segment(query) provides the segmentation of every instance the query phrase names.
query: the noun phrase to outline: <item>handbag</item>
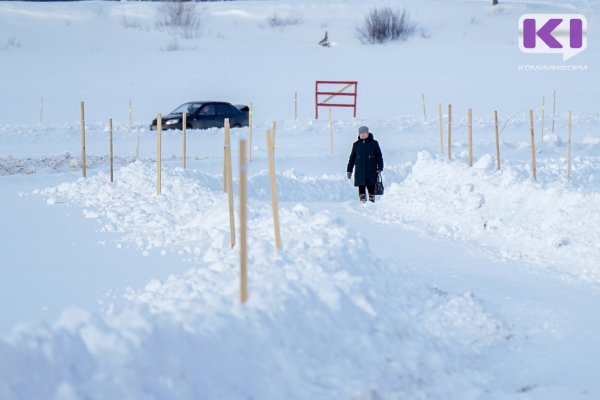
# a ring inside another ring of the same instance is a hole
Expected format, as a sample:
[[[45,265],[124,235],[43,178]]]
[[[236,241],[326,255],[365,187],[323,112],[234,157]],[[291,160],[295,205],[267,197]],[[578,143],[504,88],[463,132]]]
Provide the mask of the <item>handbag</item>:
[[[382,181],[381,172],[378,172],[377,175],[377,181],[375,187],[375,195],[383,195],[384,193],[384,186]]]

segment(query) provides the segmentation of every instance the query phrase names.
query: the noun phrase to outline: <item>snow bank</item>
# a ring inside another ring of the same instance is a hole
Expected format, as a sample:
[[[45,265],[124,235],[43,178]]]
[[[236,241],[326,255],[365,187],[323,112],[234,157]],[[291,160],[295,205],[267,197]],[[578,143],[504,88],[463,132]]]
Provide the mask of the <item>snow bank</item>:
[[[492,249],[501,256],[512,259],[525,259],[574,277],[594,282],[600,282],[600,269],[597,262],[600,257],[600,248],[596,245],[600,240],[600,194],[589,189],[575,188],[559,176],[563,171],[557,166],[558,161],[548,160],[538,171],[539,175],[546,174],[545,183],[537,183],[532,180],[528,165],[524,163],[504,163],[502,169],[496,173],[494,160],[488,155],[481,157],[470,169],[464,164],[433,158],[429,153],[421,152],[411,172],[405,180],[391,185],[379,208],[373,210],[373,218],[381,222],[407,225],[422,231],[470,241]]]

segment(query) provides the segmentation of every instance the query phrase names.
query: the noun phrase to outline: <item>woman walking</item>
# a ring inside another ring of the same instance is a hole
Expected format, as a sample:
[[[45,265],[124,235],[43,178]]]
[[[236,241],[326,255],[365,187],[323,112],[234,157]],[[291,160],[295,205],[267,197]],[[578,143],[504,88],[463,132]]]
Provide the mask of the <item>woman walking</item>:
[[[378,143],[373,137],[366,126],[361,126],[358,130],[359,136],[358,140],[354,142],[347,167],[347,178],[351,179],[353,170],[355,167],[354,181],[354,185],[358,187],[359,194],[359,198],[362,203],[366,203],[366,190],[368,190],[369,196],[369,201],[375,202],[375,187],[378,176],[383,169],[384,164],[381,150]]]

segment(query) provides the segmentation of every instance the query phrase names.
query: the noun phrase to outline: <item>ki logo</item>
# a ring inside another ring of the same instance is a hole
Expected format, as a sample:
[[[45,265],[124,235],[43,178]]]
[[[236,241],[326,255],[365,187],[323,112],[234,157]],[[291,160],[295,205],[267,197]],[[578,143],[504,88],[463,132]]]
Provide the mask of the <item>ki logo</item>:
[[[519,23],[519,46],[521,51],[525,53],[538,53],[554,54],[558,53],[563,55],[563,61],[566,61],[587,48],[587,21],[584,15],[578,14],[526,14],[521,16]]]

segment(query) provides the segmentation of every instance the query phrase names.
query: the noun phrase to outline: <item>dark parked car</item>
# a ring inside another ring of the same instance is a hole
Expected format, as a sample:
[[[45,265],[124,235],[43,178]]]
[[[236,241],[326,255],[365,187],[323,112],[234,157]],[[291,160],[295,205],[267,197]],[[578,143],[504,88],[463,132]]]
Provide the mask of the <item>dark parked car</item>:
[[[233,105],[227,102],[207,101],[195,101],[182,104],[170,113],[162,116],[162,129],[182,129],[182,113],[187,111],[186,124],[188,129],[197,129],[220,128],[224,127],[224,119],[229,118],[231,127],[241,127],[249,125],[249,108],[245,105]],[[150,125],[150,130],[156,130],[157,126],[157,121],[155,118]]]

